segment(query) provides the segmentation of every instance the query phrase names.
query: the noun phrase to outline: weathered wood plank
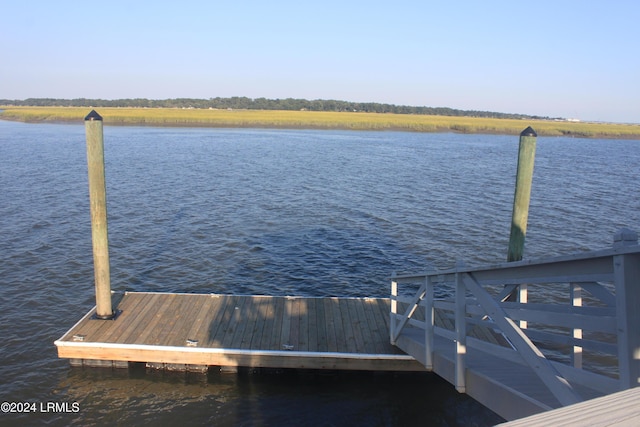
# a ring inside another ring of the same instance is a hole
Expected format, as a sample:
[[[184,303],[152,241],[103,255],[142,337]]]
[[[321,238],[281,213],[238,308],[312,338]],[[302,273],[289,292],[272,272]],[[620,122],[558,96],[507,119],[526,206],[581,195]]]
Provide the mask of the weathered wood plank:
[[[188,334],[192,324],[194,324],[202,306],[206,304],[211,298],[201,297],[198,295],[187,295],[183,297],[185,300],[181,310],[177,312],[178,318],[174,325],[164,338],[163,345],[185,345],[188,338],[189,340]]]
[[[309,308],[308,304],[310,299],[303,299],[301,298],[299,302],[300,303],[299,314],[300,321],[299,334],[299,344],[298,351],[309,351]]]
[[[129,326],[130,322],[135,319],[139,312],[142,311],[149,298],[145,298],[145,295],[135,294],[125,294],[116,308],[117,309],[122,311],[118,318],[118,322],[114,321],[107,322],[107,328],[103,329],[101,334],[95,334],[94,340],[99,341],[110,342],[115,338],[119,337]]]
[[[189,295],[178,295],[175,299],[163,317],[162,323],[158,324],[156,340],[154,344],[161,345],[166,345],[172,331],[179,320],[184,321],[184,315],[190,312],[192,305],[189,300],[190,300]]]
[[[317,299],[315,306],[316,310],[315,327],[317,330],[317,335],[316,346],[317,350],[321,352],[325,352],[329,351],[328,348],[328,337],[327,339],[328,331],[327,324],[325,314],[325,307],[323,299]]]
[[[306,298],[305,300],[307,308],[306,320],[307,326],[307,347],[308,351],[318,351],[318,339],[317,316],[317,298]]]
[[[387,299],[376,299],[377,304],[381,314],[381,318],[384,323],[384,328],[388,331],[390,327],[390,310],[391,304],[390,299],[386,298]],[[386,337],[386,338],[388,342],[388,337]]]
[[[210,322],[209,323],[207,346],[212,346],[217,347],[222,346],[222,342],[219,338],[223,336],[231,317],[233,316],[235,308],[235,300],[233,296],[227,295],[221,295],[219,298],[219,302],[218,309],[213,314]]]
[[[285,299],[281,297],[273,298],[274,305],[273,308],[274,321],[271,330],[266,329],[263,333],[263,341],[269,343],[264,347],[269,350],[282,350],[282,346],[283,342],[281,341],[283,328],[285,305]]]
[[[290,337],[289,344],[291,347],[291,349],[298,351],[300,348],[300,298],[295,298],[291,300],[291,311],[289,316],[290,318]]]
[[[143,325],[142,329],[138,331],[139,335],[135,340],[137,342],[143,342],[152,345],[159,344],[159,339],[165,319],[170,319],[170,314],[171,306],[176,300],[176,295],[172,294],[163,300],[147,325]]]
[[[234,297],[233,305],[233,309],[230,316],[227,321],[223,330],[223,334],[220,338],[221,346],[224,348],[238,348],[234,343],[234,338],[239,328],[244,327],[243,316],[244,307],[247,302],[247,298]]]
[[[214,315],[220,308],[222,304],[220,296],[212,295],[204,299],[204,302],[198,311],[195,319],[191,325],[188,325],[189,329],[184,338],[194,341],[197,341],[198,346],[204,347],[209,345],[209,333]]]
[[[336,321],[336,317],[334,313],[334,303],[333,299],[329,298],[324,298],[323,302],[325,313],[325,321],[327,333],[327,351],[332,352],[338,352],[338,345],[336,328],[337,326]]]
[[[385,342],[388,341],[388,330],[381,330],[380,325],[381,316],[376,317],[375,313],[377,310],[377,303],[374,307],[375,302],[369,298],[362,301],[364,305],[363,308],[363,314],[366,319],[368,327],[367,328],[370,334],[370,340],[369,342],[372,347],[373,353],[383,353],[385,350]]]
[[[254,338],[258,333],[260,326],[264,324],[261,309],[263,298],[257,297],[249,297],[250,306],[245,306],[244,314],[246,318],[245,322],[246,324],[239,348],[246,349],[252,349],[251,344]]]
[[[358,323],[359,327],[358,329],[363,341],[363,346],[361,349],[362,352],[372,354],[376,353],[374,341],[371,331],[372,326],[369,322],[366,315],[364,308],[364,299],[353,299],[356,315],[358,319]]]
[[[246,329],[250,329],[251,327],[250,323],[252,322],[254,311],[254,302],[252,297],[245,297],[239,302],[234,321],[235,325],[232,338],[229,345],[224,346],[228,348],[241,349],[245,332]]]
[[[248,343],[247,348],[266,348],[262,341],[262,338],[265,327],[270,328],[273,322],[273,316],[272,305],[269,298],[261,297],[255,297],[256,313],[251,341]]]
[[[151,323],[151,319],[155,316],[156,311],[162,300],[162,294],[151,294],[151,298],[147,299],[144,308],[141,308],[138,316],[131,320],[130,326],[124,331],[120,337],[116,339],[116,342],[125,343],[133,343],[137,341],[141,331]]]
[[[353,324],[350,315],[348,305],[348,300],[341,300],[337,300],[338,314],[341,318],[341,330],[340,328],[341,335],[340,344],[344,343],[344,347],[339,347],[339,351],[351,352],[356,353],[358,350],[356,339],[353,330]]]
[[[292,349],[291,338],[291,320],[293,308],[294,299],[287,297],[284,300],[284,304],[282,318],[280,342],[281,342],[281,349]]]
[[[93,319],[95,312],[95,307],[79,322],[70,329],[65,336],[67,336],[72,339],[75,335],[80,340],[93,341],[102,340],[104,335],[109,333],[115,325],[112,320],[103,320]]]

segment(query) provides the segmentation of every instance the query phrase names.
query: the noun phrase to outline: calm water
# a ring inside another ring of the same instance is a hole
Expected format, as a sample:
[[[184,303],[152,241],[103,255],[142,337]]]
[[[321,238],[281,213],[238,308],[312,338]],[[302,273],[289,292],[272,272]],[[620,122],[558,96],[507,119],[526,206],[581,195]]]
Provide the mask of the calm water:
[[[112,281],[113,290],[320,296],[388,296],[390,273],[451,267],[459,257],[472,264],[506,260],[518,137],[380,132],[185,129],[105,127],[105,146]],[[424,375],[322,374],[290,372],[191,375],[119,370],[71,369],[66,361],[57,359],[54,342],[94,305],[93,275],[84,129],[83,125],[34,125],[0,121],[0,330],[2,334],[0,369],[0,401],[79,402],[78,414],[41,413],[21,416],[0,414],[0,424],[41,423],[49,425],[157,424],[266,425],[408,425],[420,422],[429,425],[491,425],[499,419],[434,376]],[[615,230],[624,226],[640,231],[640,141],[538,138],[537,153],[525,257],[541,257],[609,247]]]

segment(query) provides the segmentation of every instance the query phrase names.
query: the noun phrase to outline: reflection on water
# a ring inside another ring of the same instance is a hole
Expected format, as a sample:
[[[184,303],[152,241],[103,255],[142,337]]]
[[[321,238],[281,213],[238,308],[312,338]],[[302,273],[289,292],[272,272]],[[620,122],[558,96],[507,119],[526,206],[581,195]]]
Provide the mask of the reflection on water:
[[[454,393],[450,386],[436,376],[427,373],[421,374],[284,370],[256,370],[240,369],[237,374],[212,371],[208,375],[146,370],[143,365],[128,370],[72,369],[58,387],[64,391],[64,398],[79,402],[82,412],[81,416],[60,417],[73,424],[88,425],[120,424],[169,425],[173,424],[230,426],[251,425],[339,426],[362,425],[492,425],[502,420],[468,397]]]

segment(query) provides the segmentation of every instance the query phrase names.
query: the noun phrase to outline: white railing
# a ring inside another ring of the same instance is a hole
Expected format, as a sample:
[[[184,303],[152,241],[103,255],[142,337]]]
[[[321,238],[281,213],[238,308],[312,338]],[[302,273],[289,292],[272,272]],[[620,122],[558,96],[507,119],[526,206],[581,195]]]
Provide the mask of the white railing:
[[[394,345],[406,327],[424,331],[425,354],[421,356],[427,369],[433,369],[435,336],[440,336],[455,342],[455,386],[461,392],[465,392],[465,378],[467,346],[478,348],[490,355],[529,365],[563,406],[582,400],[576,393],[573,385],[582,385],[607,393],[638,386],[640,382],[640,249],[635,232],[625,229],[615,234],[613,248],[538,261],[520,261],[485,267],[466,267],[460,263],[453,269],[416,275],[392,276],[391,283],[390,341]],[[435,293],[450,294],[448,298],[434,298]],[[513,302],[509,295],[518,295]]]

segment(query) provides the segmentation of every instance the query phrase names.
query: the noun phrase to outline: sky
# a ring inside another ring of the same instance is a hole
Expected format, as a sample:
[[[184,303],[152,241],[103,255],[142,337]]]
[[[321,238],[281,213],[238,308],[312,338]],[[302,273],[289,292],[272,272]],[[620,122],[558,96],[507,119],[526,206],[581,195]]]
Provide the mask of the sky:
[[[329,99],[516,113],[597,121],[640,123],[640,0],[436,1],[280,0],[260,1],[141,1],[0,0],[0,99],[53,98],[147,98],[151,99],[224,97]]]

